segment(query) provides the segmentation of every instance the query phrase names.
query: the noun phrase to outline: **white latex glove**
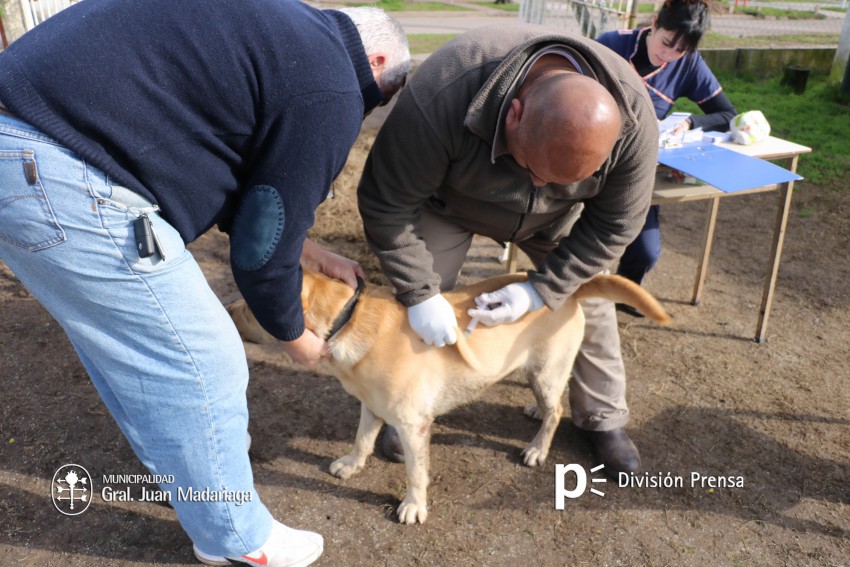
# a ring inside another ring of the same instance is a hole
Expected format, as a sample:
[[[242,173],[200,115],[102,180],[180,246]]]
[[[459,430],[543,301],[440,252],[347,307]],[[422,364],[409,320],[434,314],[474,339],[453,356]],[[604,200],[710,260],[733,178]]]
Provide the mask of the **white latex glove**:
[[[419,304],[408,308],[408,319],[412,328],[423,340],[426,344],[441,347],[447,344],[454,344],[457,340],[457,321],[452,307],[442,295],[438,294]]]
[[[490,293],[485,293],[475,298],[477,308],[468,310],[468,314],[488,326],[494,326],[505,323],[511,323],[517,320],[525,314],[543,307],[544,303],[529,281],[512,284]]]

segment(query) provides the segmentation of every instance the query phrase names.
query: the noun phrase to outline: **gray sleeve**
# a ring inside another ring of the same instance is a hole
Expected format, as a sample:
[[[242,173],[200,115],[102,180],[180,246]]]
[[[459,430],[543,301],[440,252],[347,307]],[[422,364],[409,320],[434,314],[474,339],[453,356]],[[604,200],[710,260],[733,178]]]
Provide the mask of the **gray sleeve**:
[[[366,163],[358,189],[358,204],[368,243],[379,259],[383,270],[395,288],[397,299],[406,306],[418,304],[439,292],[440,278],[433,270],[433,259],[419,235],[420,210],[424,202],[434,194],[443,181],[450,164],[450,146],[445,128],[435,129],[432,117],[428,117],[417,102],[410,86],[405,89],[379,132]],[[462,129],[462,121],[456,126]]]
[[[561,239],[557,247],[547,255],[538,271],[530,273],[530,279],[548,307],[555,309],[584,282],[611,266],[640,232],[645,222],[653,191],[657,161],[657,128],[654,116],[647,114],[635,129],[618,142],[612,153],[613,164],[602,180],[603,185],[596,196],[584,202],[584,209],[568,236]]]

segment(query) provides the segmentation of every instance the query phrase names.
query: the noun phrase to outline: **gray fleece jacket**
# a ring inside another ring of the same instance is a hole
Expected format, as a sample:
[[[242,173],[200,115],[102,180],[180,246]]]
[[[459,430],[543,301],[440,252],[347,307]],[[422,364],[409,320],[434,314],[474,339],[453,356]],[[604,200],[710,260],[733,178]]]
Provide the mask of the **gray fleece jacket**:
[[[510,24],[480,28],[459,36],[435,52],[417,69],[379,133],[366,164],[357,195],[367,238],[403,305],[413,306],[439,293],[440,277],[433,272],[431,256],[418,234],[419,212],[424,206],[467,229],[502,242],[542,241],[557,244],[529,278],[547,306],[555,309],[584,282],[610,266],[642,229],[650,203],[657,160],[657,123],[650,99],[637,74],[623,58],[594,41],[532,25]],[[567,47],[586,75],[594,77],[613,95],[621,111],[621,132],[609,157],[593,177],[568,185],[532,186],[528,171],[518,165],[507,151],[503,137],[503,121],[533,54],[553,44]]]

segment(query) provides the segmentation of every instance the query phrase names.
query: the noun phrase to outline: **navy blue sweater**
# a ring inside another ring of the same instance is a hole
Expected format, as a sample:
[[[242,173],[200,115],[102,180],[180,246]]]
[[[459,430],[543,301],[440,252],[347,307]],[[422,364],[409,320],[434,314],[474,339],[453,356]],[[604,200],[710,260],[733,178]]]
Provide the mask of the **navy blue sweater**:
[[[61,142],[118,182],[154,201],[188,244],[216,224],[231,235],[233,277],[263,327],[282,340],[296,339],[304,330],[299,259],[306,230],[312,225],[316,208],[342,168],[366,112],[382,101],[355,25],[342,12],[315,9],[295,0],[85,0],[48,19],[0,53],[0,100],[13,113]]]

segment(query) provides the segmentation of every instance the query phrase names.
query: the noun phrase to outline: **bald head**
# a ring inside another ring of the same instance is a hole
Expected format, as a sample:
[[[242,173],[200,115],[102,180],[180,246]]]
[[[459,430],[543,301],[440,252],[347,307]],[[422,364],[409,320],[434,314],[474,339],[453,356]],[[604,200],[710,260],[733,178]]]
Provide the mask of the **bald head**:
[[[620,130],[620,111],[612,95],[600,84],[591,78],[573,73],[560,72],[541,77],[528,86],[519,102],[520,115],[516,125],[514,145],[518,145],[526,163],[519,162],[531,171],[532,175],[542,181],[566,184],[585,179],[598,170],[610,154]]]

